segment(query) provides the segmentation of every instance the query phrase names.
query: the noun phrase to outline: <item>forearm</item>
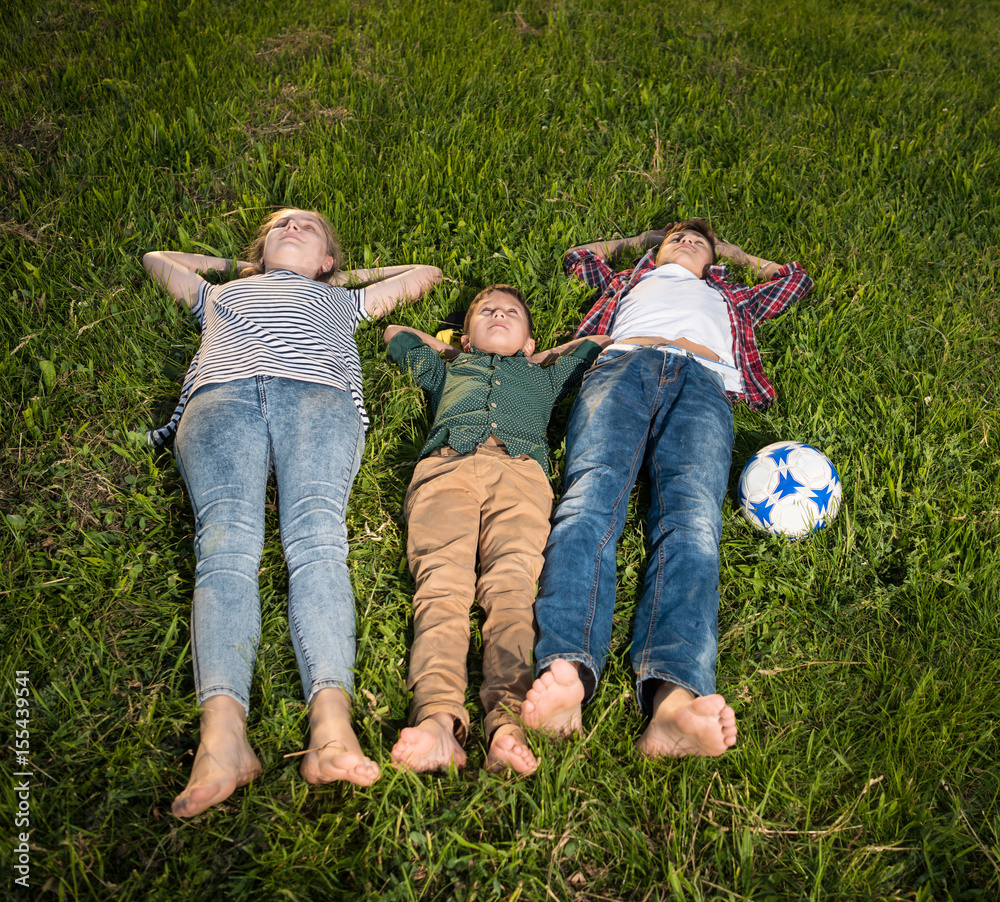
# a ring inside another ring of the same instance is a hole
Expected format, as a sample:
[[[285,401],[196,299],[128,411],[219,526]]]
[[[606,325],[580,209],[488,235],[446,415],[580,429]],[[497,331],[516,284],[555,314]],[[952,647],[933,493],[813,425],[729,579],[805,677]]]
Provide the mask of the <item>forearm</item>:
[[[570,353],[586,341],[591,341],[603,348],[613,340],[609,335],[595,335],[578,338],[546,350],[535,353],[528,358],[530,362],[540,365],[545,365],[561,356]]]
[[[662,243],[665,236],[665,229],[649,230],[628,238],[614,239],[604,239],[571,248],[567,253],[578,251],[589,251],[610,262],[619,258],[628,250],[647,250]]]
[[[349,285],[353,287],[363,286],[404,274],[423,268],[416,264],[402,264],[391,266],[354,269],[350,270],[341,270],[330,280],[330,284],[337,286]]]
[[[441,341],[435,337],[414,328],[398,325],[391,325],[386,328],[383,339],[387,346],[400,332],[407,332],[419,338],[422,342],[435,351],[445,354],[450,359],[459,355],[459,351],[451,345]]]
[[[366,285],[365,304],[370,316],[382,317],[399,305],[409,303],[421,297],[444,277],[439,267],[416,264],[405,264],[397,266],[348,270],[337,274],[332,283],[336,285]]]
[[[235,266],[241,268],[251,265],[236,258],[226,258],[206,255],[172,251],[152,251],[143,256],[143,265],[147,272],[157,281],[163,283],[161,275],[175,269],[179,271],[194,272],[214,270],[219,271],[226,271]]]
[[[750,268],[758,280],[765,281],[771,279],[784,264],[762,257],[748,253],[738,246],[720,240],[717,244],[716,250],[718,255],[726,258],[736,265]]]
[[[171,251],[153,251],[144,255],[142,262],[145,269],[152,279],[164,288],[177,300],[186,304],[190,307],[194,305],[203,280],[199,273],[203,271],[215,270],[224,271],[229,270],[234,264],[238,267],[249,265],[237,260],[206,255]]]
[[[756,256],[747,254],[747,261],[744,265],[749,266],[755,274],[757,279],[763,281],[770,280],[784,264]]]

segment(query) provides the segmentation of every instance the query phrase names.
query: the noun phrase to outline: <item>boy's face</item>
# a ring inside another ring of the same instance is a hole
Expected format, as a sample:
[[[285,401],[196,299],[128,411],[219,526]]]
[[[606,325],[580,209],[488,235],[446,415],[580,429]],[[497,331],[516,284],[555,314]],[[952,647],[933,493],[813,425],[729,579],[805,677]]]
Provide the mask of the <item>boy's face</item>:
[[[461,337],[463,350],[468,351],[474,347],[477,351],[511,357],[519,350],[530,356],[534,352],[535,342],[531,336],[525,309],[516,298],[502,291],[494,291],[481,300],[473,312],[468,334]]]
[[[707,239],[696,230],[684,230],[667,235],[657,254],[656,261],[657,267],[669,263],[675,263],[681,265],[700,278],[704,278],[706,269],[712,262],[712,249]]]

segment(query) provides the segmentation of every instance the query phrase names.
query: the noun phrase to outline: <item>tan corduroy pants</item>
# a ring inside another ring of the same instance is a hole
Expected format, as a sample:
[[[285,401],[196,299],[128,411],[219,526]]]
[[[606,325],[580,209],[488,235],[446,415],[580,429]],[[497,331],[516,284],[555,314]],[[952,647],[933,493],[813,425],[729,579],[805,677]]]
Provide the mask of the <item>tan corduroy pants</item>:
[[[414,692],[410,724],[417,724],[433,714],[445,711],[455,719],[456,738],[464,745],[470,720],[464,704],[468,678],[466,665],[470,638],[470,608],[476,598],[487,616],[483,629],[483,680],[480,696],[486,713],[484,727],[487,740],[501,723],[517,722],[521,704],[532,681],[531,659],[535,637],[533,605],[548,532],[553,493],[542,469],[531,457],[511,458],[502,446],[483,445],[463,456],[448,447],[440,448],[418,463],[404,504],[408,527],[408,564],[416,583],[414,599],[414,635],[407,686]]]

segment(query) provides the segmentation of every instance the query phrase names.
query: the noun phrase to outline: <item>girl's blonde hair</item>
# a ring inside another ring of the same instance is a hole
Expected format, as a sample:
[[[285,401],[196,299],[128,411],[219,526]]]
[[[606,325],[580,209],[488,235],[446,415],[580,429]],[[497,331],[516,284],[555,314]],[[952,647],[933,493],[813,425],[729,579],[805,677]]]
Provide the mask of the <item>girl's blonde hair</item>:
[[[330,222],[319,211],[302,211],[297,208],[284,208],[270,215],[262,224],[255,239],[247,248],[246,257],[251,266],[239,273],[243,277],[264,274],[263,253],[267,236],[278,220],[291,213],[300,212],[308,212],[317,219],[326,238],[326,254],[333,258],[333,263],[329,271],[317,273],[313,280],[323,282],[329,282],[342,266],[343,256],[338,237]]]

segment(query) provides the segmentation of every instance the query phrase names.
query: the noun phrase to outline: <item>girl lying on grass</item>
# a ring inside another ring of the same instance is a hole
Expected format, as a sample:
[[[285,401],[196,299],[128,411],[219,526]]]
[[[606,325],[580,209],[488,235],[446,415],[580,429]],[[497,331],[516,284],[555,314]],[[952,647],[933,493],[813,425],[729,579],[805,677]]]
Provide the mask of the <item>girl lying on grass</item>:
[[[175,816],[190,817],[220,802],[261,773],[261,765],[245,737],[251,678],[260,632],[258,569],[264,542],[265,488],[271,468],[277,481],[282,540],[289,571],[288,621],[309,713],[310,740],[299,771],[308,782],[318,784],[341,780],[368,786],[379,777],[379,766],[363,754],[350,722],[352,671],[355,659],[354,600],[346,562],[348,546],[345,513],[349,492],[360,463],[367,424],[355,330],[362,319],[384,316],[397,305],[419,297],[442,278],[437,267],[412,265],[340,272],[341,250],[329,223],[318,213],[286,208],[267,219],[248,253],[250,263],[235,262],[247,278],[211,286],[198,271],[230,269],[233,260],[195,254],[155,251],[144,255],[143,266],[155,281],[193,310],[202,326],[202,344],[184,380],[180,403],[169,424],[149,435],[159,445],[175,435],[174,452],[194,509],[196,568],[191,634],[195,684],[203,709],[199,742],[189,783],[172,805]],[[355,289],[340,287],[350,281],[369,285]]]

